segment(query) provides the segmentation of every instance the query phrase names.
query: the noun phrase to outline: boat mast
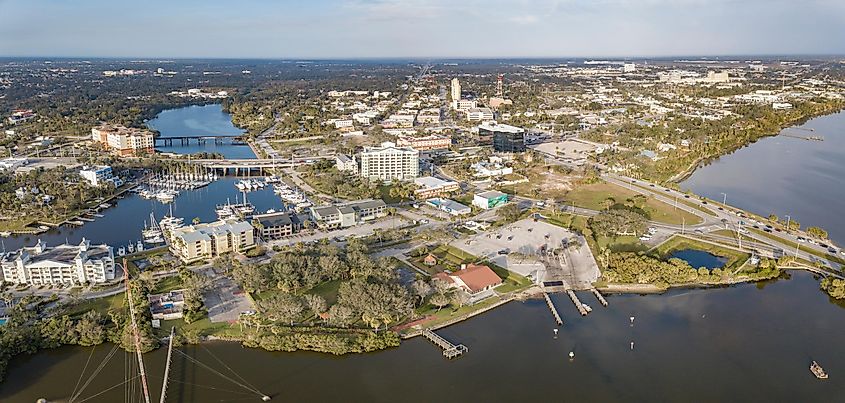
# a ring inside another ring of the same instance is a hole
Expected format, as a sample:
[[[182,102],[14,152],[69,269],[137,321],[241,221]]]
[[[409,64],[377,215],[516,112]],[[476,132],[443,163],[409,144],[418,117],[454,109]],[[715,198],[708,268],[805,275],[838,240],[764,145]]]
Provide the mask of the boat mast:
[[[147,381],[141,349],[140,337],[135,316],[134,306],[131,294],[131,289],[129,281],[126,257],[123,261],[124,277],[131,322],[134,342],[139,366],[139,370],[141,378],[141,382],[145,403],[151,403]]]
[[[160,403],[164,403],[165,401],[168,382],[169,373],[171,361],[171,357],[173,345],[175,327],[172,327],[169,342],[167,357],[164,375],[163,380],[162,389],[160,397]]]

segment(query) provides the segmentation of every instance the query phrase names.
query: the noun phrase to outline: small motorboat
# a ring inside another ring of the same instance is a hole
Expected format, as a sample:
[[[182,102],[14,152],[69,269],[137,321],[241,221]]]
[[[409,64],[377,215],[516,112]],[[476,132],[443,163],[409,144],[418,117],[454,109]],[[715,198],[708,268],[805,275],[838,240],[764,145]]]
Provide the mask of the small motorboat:
[[[828,375],[824,370],[816,361],[812,361],[812,363],[809,368],[810,370],[813,374],[815,376],[819,379],[827,379]]]

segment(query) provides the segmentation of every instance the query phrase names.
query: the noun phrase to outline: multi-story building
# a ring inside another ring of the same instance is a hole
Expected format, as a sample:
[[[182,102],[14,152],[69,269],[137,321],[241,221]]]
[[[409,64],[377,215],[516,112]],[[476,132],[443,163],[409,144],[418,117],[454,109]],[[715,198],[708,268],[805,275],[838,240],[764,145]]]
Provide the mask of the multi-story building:
[[[280,239],[292,235],[301,229],[302,223],[297,215],[287,212],[280,212],[276,213],[271,213],[253,216],[253,223],[259,236],[265,241]]]
[[[34,247],[27,247],[20,249],[16,252],[0,255],[0,266],[2,266],[3,281],[14,284],[41,285],[79,285],[87,283],[104,283],[115,278],[115,263],[112,247],[105,245],[91,245],[89,241],[83,238],[79,245],[70,245],[66,244],[48,248],[41,239]]]
[[[428,176],[426,177],[415,178],[414,183],[419,187],[415,191],[415,197],[418,199],[426,199],[438,196],[446,195],[452,192],[458,191],[460,187],[458,183],[454,181],[444,180],[437,178]]]
[[[358,167],[358,163],[355,157],[351,157],[344,154],[338,154],[335,158],[336,166],[337,170],[343,172],[348,172],[354,174],[358,174],[359,169]]]
[[[440,110],[437,108],[431,108],[427,109],[424,109],[419,112],[416,118],[417,124],[440,124],[441,121],[440,116]]]
[[[110,184],[114,185],[115,187],[119,187],[123,185],[123,181],[118,177],[114,176],[112,168],[109,166],[85,166],[80,171],[80,176],[89,182],[93,187],[104,186]]]
[[[204,223],[177,228],[167,231],[170,251],[185,263],[190,263],[210,259],[228,252],[241,253],[256,246],[253,227],[249,222],[232,220],[222,220],[210,223]]]
[[[453,109],[455,109],[462,112],[466,112],[472,109],[477,108],[477,101],[464,99],[461,99],[453,101]]]
[[[472,121],[490,121],[494,119],[493,111],[489,108],[474,108],[467,111],[467,120]]]
[[[395,143],[385,142],[379,147],[365,147],[358,157],[360,164],[359,174],[363,177],[372,180],[391,181],[395,179],[402,180],[407,180],[415,178],[419,175],[419,151],[409,147],[397,147]]]
[[[452,142],[451,137],[446,136],[432,135],[417,137],[402,135],[397,138],[396,146],[405,147],[409,147],[421,151],[439,149],[448,149],[451,145]]]
[[[461,86],[459,81],[458,78],[453,78],[451,81],[451,99],[453,103],[460,100],[461,98]]]
[[[150,153],[154,152],[154,137],[151,131],[141,129],[129,128],[117,125],[103,125],[92,128],[92,139],[97,143],[101,144],[110,150],[122,156],[135,155],[143,153]]]
[[[523,152],[526,150],[524,129],[505,124],[501,124],[494,122],[486,122],[478,127],[479,131],[479,136],[488,136],[492,135],[492,139],[494,151],[499,152]]]
[[[329,206],[313,207],[310,210],[311,216],[320,228],[327,229],[344,228],[349,227],[387,215],[387,207],[383,200],[365,200]]]

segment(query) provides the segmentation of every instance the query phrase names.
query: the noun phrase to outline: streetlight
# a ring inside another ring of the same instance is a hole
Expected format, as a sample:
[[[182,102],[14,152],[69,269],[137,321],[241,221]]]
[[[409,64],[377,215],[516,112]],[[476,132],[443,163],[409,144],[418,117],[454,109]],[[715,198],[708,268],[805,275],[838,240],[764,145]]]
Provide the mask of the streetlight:
[[[789,232],[790,228],[791,216],[789,215],[785,215],[786,219],[787,217],[786,231]]]
[[[721,193],[723,196],[723,205],[726,205],[726,200],[727,194],[725,193]]]

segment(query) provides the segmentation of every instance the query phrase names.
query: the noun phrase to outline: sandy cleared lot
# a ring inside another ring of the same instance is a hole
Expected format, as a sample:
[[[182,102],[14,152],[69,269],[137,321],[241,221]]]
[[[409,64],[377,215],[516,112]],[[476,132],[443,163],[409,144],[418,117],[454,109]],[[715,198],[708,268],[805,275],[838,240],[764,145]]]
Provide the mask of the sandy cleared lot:
[[[213,269],[209,267],[204,274],[214,279],[211,288],[203,294],[203,299],[208,311],[208,315],[211,322],[233,322],[237,320],[242,312],[250,311],[255,309],[246,295],[235,282],[231,278],[220,273],[215,274]]]
[[[591,251],[582,237],[565,229],[540,220],[535,222],[531,219],[526,219],[501,228],[480,233],[465,239],[455,240],[452,245],[474,255],[488,259],[498,265],[518,273],[543,282],[564,281],[570,286],[577,288],[587,288],[599,277],[599,270]],[[546,253],[557,249],[558,255]],[[500,255],[499,251],[508,253]],[[577,247],[570,246],[577,243]]]

